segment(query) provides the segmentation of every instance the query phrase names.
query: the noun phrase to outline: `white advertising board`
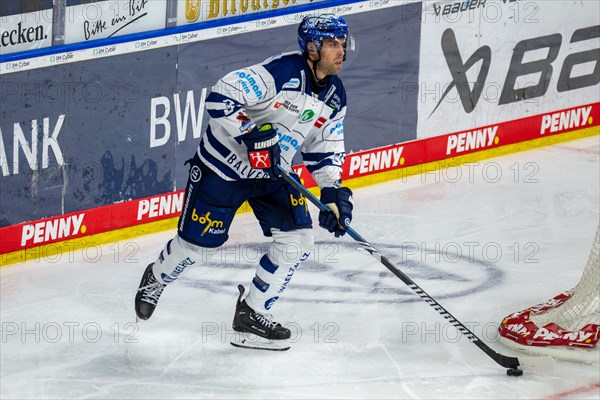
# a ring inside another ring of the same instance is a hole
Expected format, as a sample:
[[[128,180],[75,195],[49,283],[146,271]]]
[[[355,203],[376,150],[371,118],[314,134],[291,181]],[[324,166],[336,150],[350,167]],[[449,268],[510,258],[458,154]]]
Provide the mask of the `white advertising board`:
[[[597,0],[569,1],[497,1],[472,0],[463,2],[424,2],[418,90],[420,94],[417,138],[424,138],[526,117],[532,115],[595,102],[600,99],[600,4]]]
[[[34,12],[0,17],[0,54],[5,54],[47,47],[52,44],[52,26],[53,18],[52,9]]]
[[[282,26],[298,24],[304,16],[316,13],[334,13],[341,16],[395,7],[400,7],[406,4],[418,2],[413,0],[406,1],[377,0],[373,1],[364,1],[350,4],[325,7],[327,3],[323,4],[324,8],[301,12],[292,12],[271,18],[264,18],[222,26],[207,28],[203,27],[194,31],[171,34],[90,48],[34,57],[15,61],[8,61],[0,63],[0,75],[46,67],[58,64],[78,62],[98,58],[116,56],[129,53],[201,41],[221,37],[240,34]],[[108,0],[100,3],[114,4],[118,2]],[[95,35],[99,37],[112,36],[104,31],[103,36]],[[164,0],[156,0],[156,3],[161,3],[165,5]],[[90,17],[99,13],[90,11]],[[69,8],[84,7],[82,6],[74,6]],[[97,22],[99,17],[94,17]],[[68,14],[73,12],[69,10]]]
[[[66,11],[65,40],[66,44],[111,37],[164,28],[166,23],[166,0],[109,0],[67,7]]]
[[[259,12],[271,11],[298,5],[315,3],[325,1],[323,0],[177,0],[177,25],[184,25],[192,23],[221,19],[234,16],[253,14]]]

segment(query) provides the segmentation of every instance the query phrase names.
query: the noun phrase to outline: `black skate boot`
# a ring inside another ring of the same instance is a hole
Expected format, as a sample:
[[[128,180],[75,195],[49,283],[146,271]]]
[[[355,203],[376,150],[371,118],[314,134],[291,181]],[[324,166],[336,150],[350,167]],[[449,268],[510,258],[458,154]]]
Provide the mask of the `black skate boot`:
[[[271,319],[270,315],[265,315],[255,312],[242,298],[245,290],[243,286],[239,284],[238,289],[240,293],[238,298],[232,327],[234,331],[241,333],[242,335],[236,334],[236,340],[230,343],[237,347],[241,347],[266,350],[277,350],[279,351],[288,350],[291,346],[283,340],[291,338],[291,331]]]
[[[153,313],[157,305],[157,303],[166,285],[159,282],[154,276],[152,271],[153,263],[151,263],[146,269],[142,277],[135,299],[135,309],[138,320],[148,320]]]

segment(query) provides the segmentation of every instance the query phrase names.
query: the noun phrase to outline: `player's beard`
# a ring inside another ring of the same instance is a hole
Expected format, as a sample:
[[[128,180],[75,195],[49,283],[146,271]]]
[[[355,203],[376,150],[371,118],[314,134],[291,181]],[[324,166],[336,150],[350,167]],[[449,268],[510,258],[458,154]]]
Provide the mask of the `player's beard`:
[[[341,69],[342,65],[341,60],[338,65],[337,63],[336,65],[336,61],[332,61],[329,63],[321,63],[321,72],[325,74],[326,75],[338,75]]]

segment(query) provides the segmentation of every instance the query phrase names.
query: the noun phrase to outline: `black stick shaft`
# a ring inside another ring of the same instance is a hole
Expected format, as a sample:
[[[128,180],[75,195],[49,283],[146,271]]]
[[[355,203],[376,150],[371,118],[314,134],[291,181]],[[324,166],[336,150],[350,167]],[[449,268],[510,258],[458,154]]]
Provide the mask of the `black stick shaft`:
[[[440,304],[409,277],[393,264],[357,232],[351,227],[347,227],[346,232],[366,250],[390,271],[402,281],[427,303],[454,326],[473,343],[497,363],[506,368],[516,368],[520,366],[519,358],[503,355],[495,351],[486,344],[462,323],[457,319]],[[324,204],[314,195],[299,182],[294,179],[281,167],[279,167],[283,178],[302,193],[306,197],[321,211],[331,211],[328,206]]]

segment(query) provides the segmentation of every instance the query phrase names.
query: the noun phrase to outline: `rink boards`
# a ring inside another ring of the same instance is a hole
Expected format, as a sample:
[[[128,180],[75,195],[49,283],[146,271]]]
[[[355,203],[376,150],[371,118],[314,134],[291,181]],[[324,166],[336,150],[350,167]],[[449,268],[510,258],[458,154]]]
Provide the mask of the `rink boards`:
[[[224,25],[129,41],[0,63],[3,111],[0,115],[1,143],[1,265],[57,254],[75,248],[94,246],[121,238],[173,227],[182,205],[182,192],[188,169],[182,164],[191,154],[206,123],[203,101],[212,84],[228,70],[267,58],[275,49],[296,50],[292,38],[299,18],[308,12],[316,12],[317,4],[298,12],[254,17],[232,25]],[[346,15],[360,43],[355,53],[350,52],[343,76],[350,100],[345,132],[349,153],[344,168],[344,178],[351,188],[558,142],[598,134],[599,109],[598,97],[598,23],[595,3],[554,2],[553,7],[517,2],[406,2],[372,1],[341,4],[322,10]],[[301,164],[296,167],[307,186],[315,185]],[[567,14],[571,15],[569,24],[546,24]]]

